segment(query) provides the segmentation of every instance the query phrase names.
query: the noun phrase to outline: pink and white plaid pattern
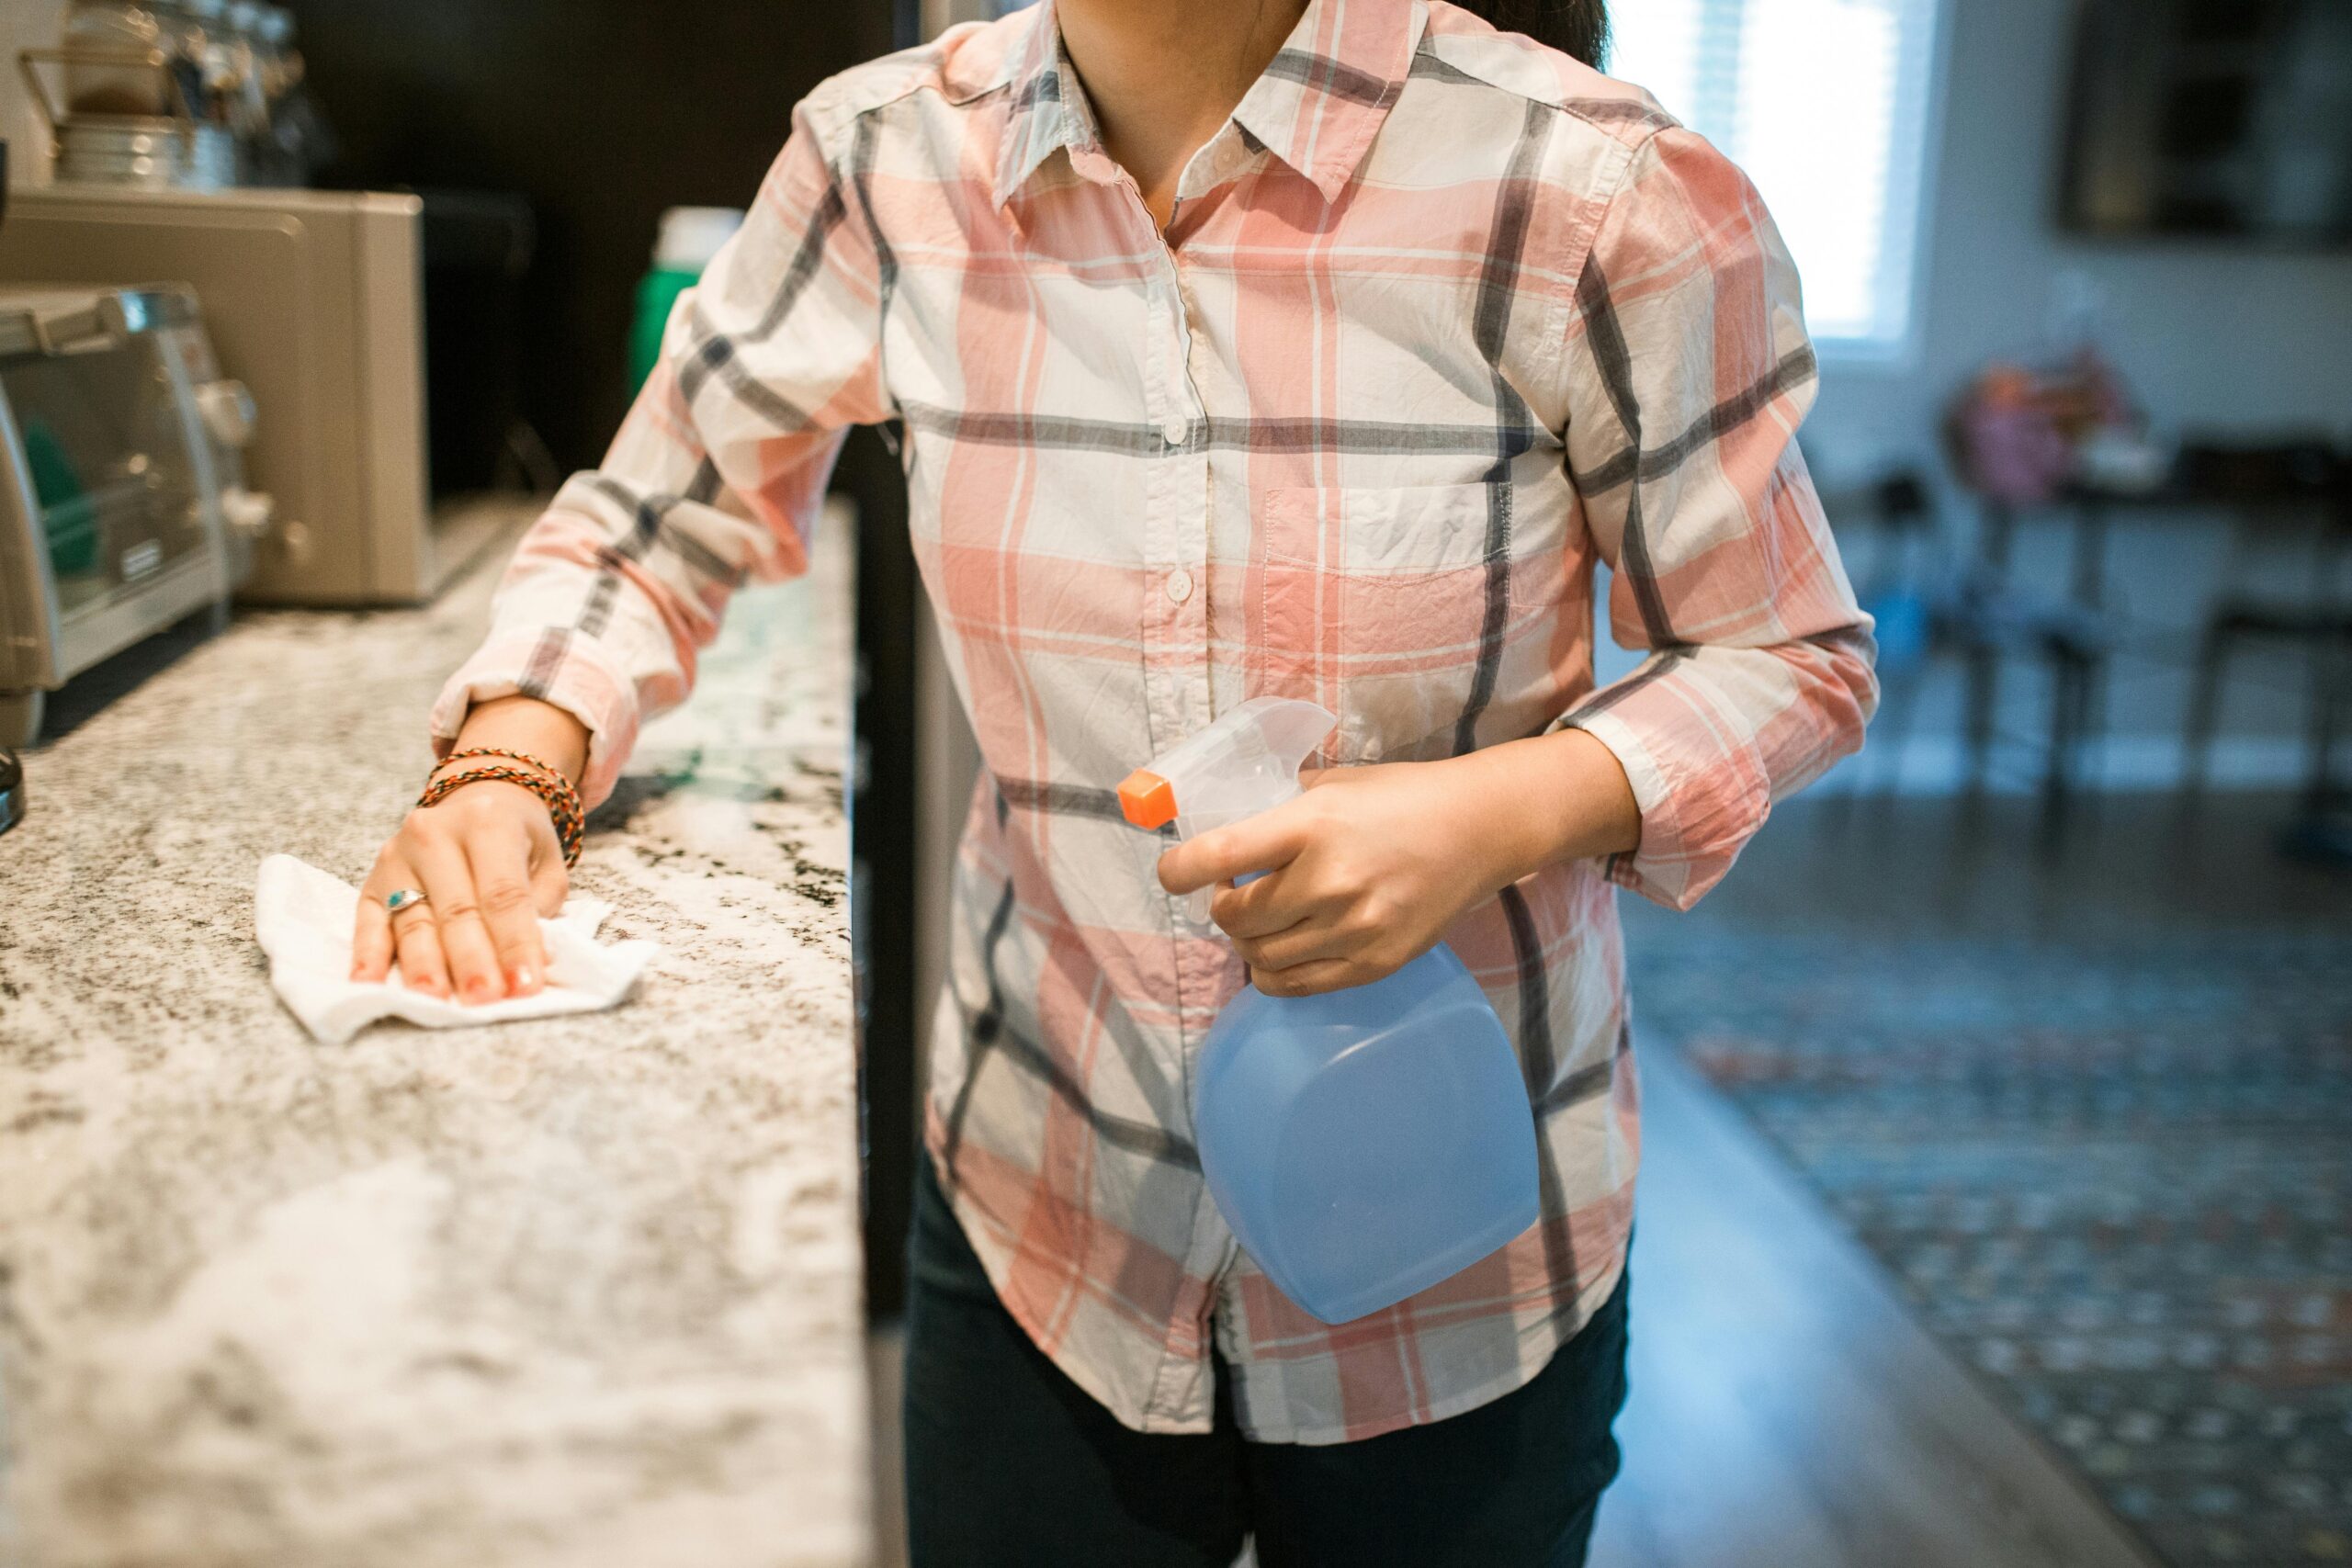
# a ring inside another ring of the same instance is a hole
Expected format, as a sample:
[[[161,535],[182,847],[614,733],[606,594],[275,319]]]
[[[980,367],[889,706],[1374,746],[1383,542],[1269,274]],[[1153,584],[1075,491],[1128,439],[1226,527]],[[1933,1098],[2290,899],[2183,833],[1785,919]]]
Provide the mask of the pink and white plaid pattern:
[[[1191,160],[1165,242],[1097,134],[1046,4],[849,72],[810,95],[744,229],[673,320],[666,355],[599,471],[572,479],[517,553],[488,644],[453,680],[433,720],[445,746],[471,701],[520,690],[567,707],[594,732],[587,794],[607,793],[644,713],[680,700],[735,583],[796,571],[844,426],[902,421],[917,552],[987,763],[960,858],[952,981],[939,1015],[926,1134],[960,1217],[1006,1305],[1063,1371],[1134,1428],[1187,1433],[1211,1425],[1213,1335],[1246,1433],[1261,1440],[1338,1442],[1449,1416],[1520,1387],[1608,1294],[1622,1270],[1639,1136],[1612,878],[1679,908],[1720,879],[1771,805],[1857,746],[1875,698],[1869,639],[1792,439],[1815,382],[1790,259],[1740,172],[1634,90],[1436,0],[1317,0],[1226,127]],[[1127,771],[1252,694],[1312,697],[1342,716],[1330,762],[1438,758],[1569,724],[1589,729],[1624,763],[1644,815],[1639,853],[1539,874],[1465,916],[1448,935],[1511,1030],[1541,1132],[1544,1221],[1495,1256],[1396,1308],[1334,1328],[1307,1318],[1240,1255],[1204,1187],[1190,1131],[1190,1077],[1205,1028],[1244,976],[1224,943],[1188,934],[1153,876],[1162,842],[1121,822],[1112,788]],[[1653,654],[1627,681],[1592,691],[1593,570],[1610,563],[1614,635]]]

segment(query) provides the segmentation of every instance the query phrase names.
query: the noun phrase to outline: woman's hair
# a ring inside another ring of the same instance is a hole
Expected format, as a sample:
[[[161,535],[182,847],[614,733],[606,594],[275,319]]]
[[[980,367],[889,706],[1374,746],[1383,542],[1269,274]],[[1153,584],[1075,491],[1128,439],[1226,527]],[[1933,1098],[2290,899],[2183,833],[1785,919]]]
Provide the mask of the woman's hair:
[[[1500,29],[1521,33],[1597,68],[1601,68],[1608,39],[1606,0],[1453,0]]]

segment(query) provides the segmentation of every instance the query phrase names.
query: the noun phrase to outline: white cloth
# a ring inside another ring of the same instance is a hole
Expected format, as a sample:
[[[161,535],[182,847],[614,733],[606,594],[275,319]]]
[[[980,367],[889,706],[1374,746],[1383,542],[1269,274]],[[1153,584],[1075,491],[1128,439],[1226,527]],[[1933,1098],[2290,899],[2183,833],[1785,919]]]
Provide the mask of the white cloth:
[[[596,942],[594,934],[612,907],[600,901],[571,897],[556,918],[540,920],[550,961],[546,987],[537,995],[470,1006],[409,989],[395,972],[384,982],[361,983],[348,978],[358,894],[352,886],[293,856],[275,853],[261,863],[255,896],[255,934],[270,963],[270,981],[282,1000],[321,1043],[342,1043],[376,1020],[393,1015],[424,1027],[451,1027],[608,1009],[621,1000],[661,948],[650,940]]]

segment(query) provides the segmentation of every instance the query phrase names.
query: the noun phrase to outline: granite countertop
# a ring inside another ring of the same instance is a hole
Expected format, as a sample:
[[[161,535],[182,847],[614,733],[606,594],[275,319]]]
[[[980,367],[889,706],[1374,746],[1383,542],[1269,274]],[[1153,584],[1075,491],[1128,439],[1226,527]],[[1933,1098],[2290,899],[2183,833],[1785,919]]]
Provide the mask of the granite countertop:
[[[250,919],[257,863],[281,850],[357,881],[427,764],[420,723],[433,691],[479,637],[499,559],[485,560],[426,610],[251,615],[27,760],[29,815],[0,848],[0,1568],[668,1568],[864,1563],[871,1549],[843,784],[852,663],[850,530],[833,520],[807,580],[741,594],[689,707],[648,728],[629,777],[595,818],[574,885],[616,906],[603,935],[654,937],[664,948],[635,998],[612,1012],[439,1032],[380,1024],[342,1048],[312,1044],[270,992]]]

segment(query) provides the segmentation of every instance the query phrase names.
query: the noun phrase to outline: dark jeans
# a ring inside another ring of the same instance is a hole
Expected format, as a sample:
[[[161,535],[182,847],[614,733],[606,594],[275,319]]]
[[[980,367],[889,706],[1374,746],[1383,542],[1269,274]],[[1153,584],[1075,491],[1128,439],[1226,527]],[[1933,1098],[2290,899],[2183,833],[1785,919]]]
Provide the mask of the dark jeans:
[[[1228,1568],[1251,1533],[1262,1568],[1581,1568],[1599,1499],[1619,1467],[1611,1424],[1625,1398],[1625,1285],[1528,1385],[1466,1414],[1357,1442],[1326,1446],[1249,1443],[1235,1429],[1224,1363],[1217,1362],[1215,1430],[1209,1435],[1143,1435],[1125,1427],[1049,1361],[1001,1304],[924,1157],[919,1161],[910,1260],[903,1421],[912,1568]]]

